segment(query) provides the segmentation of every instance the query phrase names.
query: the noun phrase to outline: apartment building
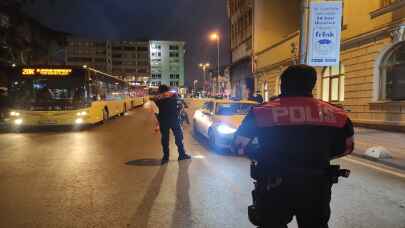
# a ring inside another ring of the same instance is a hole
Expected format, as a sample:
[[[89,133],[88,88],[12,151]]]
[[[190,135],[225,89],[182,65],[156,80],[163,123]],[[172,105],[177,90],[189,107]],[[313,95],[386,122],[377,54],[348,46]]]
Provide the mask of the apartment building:
[[[185,78],[184,58],[185,52],[185,42],[179,41],[150,41],[150,53],[151,75],[150,85],[154,86],[158,86],[162,84],[165,84],[172,87],[183,87]]]
[[[228,0],[227,3],[229,25],[230,23],[231,63],[230,71],[231,75],[232,96],[243,98],[247,98],[250,92],[254,92],[254,78],[252,72],[252,33],[253,11],[253,0]]]
[[[69,38],[67,44],[65,55],[66,55],[65,60],[67,65],[72,65],[79,66],[86,65],[111,74],[127,81],[146,81],[150,76],[149,41],[99,41],[73,38]]]

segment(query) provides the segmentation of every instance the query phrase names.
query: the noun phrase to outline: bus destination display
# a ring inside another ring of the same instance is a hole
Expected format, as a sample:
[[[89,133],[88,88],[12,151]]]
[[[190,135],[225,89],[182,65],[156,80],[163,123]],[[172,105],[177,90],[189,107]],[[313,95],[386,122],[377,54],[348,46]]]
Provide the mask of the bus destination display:
[[[23,68],[21,73],[22,73],[23,76],[67,76],[71,75],[72,71],[72,69],[65,69],[53,68],[55,69],[47,68]]]

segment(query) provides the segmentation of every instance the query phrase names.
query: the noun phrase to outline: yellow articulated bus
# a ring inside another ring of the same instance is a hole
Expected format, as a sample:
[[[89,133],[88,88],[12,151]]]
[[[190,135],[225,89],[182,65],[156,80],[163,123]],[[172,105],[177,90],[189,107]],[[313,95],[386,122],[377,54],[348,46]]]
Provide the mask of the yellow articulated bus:
[[[11,68],[9,80],[9,95],[11,106],[8,122],[14,127],[35,126],[79,126],[93,124],[105,121],[112,117],[125,114],[130,109],[140,103],[139,98],[130,94],[129,84],[110,75],[88,67],[50,66],[28,66]]]
[[[140,85],[132,85],[129,87],[131,102],[131,106],[133,107],[142,106],[147,98],[147,95],[146,86]]]

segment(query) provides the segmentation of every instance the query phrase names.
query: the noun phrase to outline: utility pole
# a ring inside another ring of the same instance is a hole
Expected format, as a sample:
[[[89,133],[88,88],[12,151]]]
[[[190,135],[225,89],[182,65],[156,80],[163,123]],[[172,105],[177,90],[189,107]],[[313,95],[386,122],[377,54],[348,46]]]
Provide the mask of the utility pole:
[[[299,58],[299,62],[304,65],[307,61],[308,38],[309,24],[310,4],[310,0],[301,0],[301,10],[300,31],[300,41]]]
[[[199,66],[202,70],[203,72],[203,92],[205,91],[206,83],[206,71],[210,66],[210,64],[208,63],[200,63]]]
[[[220,39],[218,35],[217,42],[217,74],[219,78],[220,75]]]

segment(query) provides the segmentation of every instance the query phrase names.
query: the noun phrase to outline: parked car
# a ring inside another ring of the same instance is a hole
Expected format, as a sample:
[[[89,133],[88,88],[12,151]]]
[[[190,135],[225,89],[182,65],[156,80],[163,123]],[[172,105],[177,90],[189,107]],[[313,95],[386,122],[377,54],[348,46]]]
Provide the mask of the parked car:
[[[209,139],[210,146],[215,149],[229,149],[230,147],[235,133],[248,113],[254,106],[259,105],[253,101],[242,101],[220,100],[210,100],[205,102],[201,108],[195,111],[193,118],[193,131],[195,135],[201,135]]]
[[[8,99],[6,89],[2,87],[0,87],[0,123],[4,122],[5,119],[8,115]]]

